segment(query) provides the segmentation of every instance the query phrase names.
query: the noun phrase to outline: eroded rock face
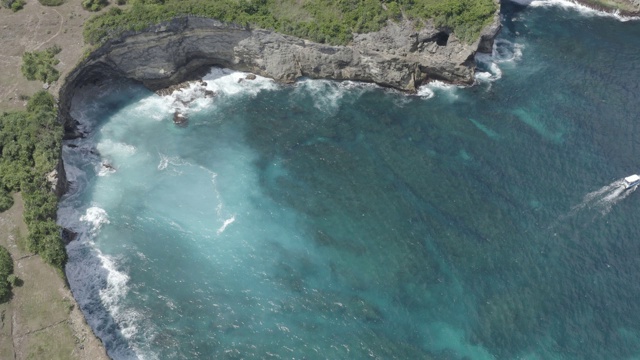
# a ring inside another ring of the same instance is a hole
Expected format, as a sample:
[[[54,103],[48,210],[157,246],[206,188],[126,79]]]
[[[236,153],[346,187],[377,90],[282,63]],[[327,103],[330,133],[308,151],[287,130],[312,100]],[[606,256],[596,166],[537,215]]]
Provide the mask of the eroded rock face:
[[[490,51],[493,40],[499,29],[499,18],[496,12],[494,23],[485,29],[481,38],[472,44],[464,44],[447,31],[428,25],[417,31],[411,22],[390,23],[382,30],[374,33],[357,34],[349,46],[331,46],[312,42],[266,30],[252,29],[222,23],[216,20],[196,17],[182,17],[139,33],[129,33],[108,42],[95,51],[69,74],[60,90],[59,106],[61,119],[69,136],[74,135],[75,123],[69,114],[73,92],[82,86],[105,78],[124,77],[139,81],[152,90],[157,90],[179,83],[204,67],[221,66],[269,77],[282,82],[292,82],[301,77],[364,81],[408,91],[412,91],[423,82],[433,79],[462,84],[472,84],[474,67],[473,56],[477,50]]]

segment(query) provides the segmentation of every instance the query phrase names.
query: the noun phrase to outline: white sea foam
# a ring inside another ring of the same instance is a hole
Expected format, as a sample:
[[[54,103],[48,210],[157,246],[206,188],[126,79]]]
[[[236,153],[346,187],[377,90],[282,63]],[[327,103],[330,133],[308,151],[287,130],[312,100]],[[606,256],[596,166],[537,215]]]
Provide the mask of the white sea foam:
[[[95,232],[99,230],[104,224],[110,224],[107,213],[104,209],[95,206],[87,209],[85,215],[81,216],[79,220],[89,223],[91,226],[91,231]]]
[[[213,91],[217,94],[221,95],[234,95],[245,94],[253,96],[257,95],[260,91],[271,90],[275,90],[280,87],[271,79],[256,75],[255,80],[247,80],[246,78],[249,73],[247,73],[220,68],[213,68],[203,79],[207,84],[206,88]]]
[[[428,83],[419,87],[417,91],[417,95],[427,99],[434,97],[438,93],[444,94],[454,100],[458,98],[457,90],[463,86],[460,86],[446,83],[442,81],[436,80]]]
[[[136,153],[136,148],[135,146],[119,142],[115,142],[109,139],[98,142],[96,147],[101,154],[119,156],[123,156],[125,157],[130,156]]]
[[[640,17],[634,16],[623,16],[618,13],[620,12],[608,12],[594,9],[576,2],[565,0],[532,0],[534,1],[526,0],[510,0],[517,3],[534,7],[552,7],[550,6],[559,7],[568,10],[574,10],[585,16],[594,16],[611,17],[623,22],[635,20],[640,20]]]
[[[139,116],[143,119],[149,117],[157,121],[161,121],[172,115],[175,110],[174,103],[173,99],[169,97],[163,97],[151,96],[141,100],[137,103],[135,108],[135,112],[145,116]]]
[[[429,99],[435,96],[435,94],[433,90],[427,86],[422,86],[418,88],[417,95],[425,99]]]
[[[217,231],[217,235],[219,235],[223,233],[227,227],[227,226],[231,224],[236,220],[234,215],[224,221],[222,225]]]

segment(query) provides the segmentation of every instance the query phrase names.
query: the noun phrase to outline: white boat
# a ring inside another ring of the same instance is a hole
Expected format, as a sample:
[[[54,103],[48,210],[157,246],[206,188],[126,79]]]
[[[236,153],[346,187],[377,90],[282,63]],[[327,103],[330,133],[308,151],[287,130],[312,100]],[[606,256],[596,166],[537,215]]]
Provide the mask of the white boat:
[[[639,183],[640,185],[640,176],[636,174],[629,176],[624,178],[624,187],[625,189],[629,189],[638,185]]]

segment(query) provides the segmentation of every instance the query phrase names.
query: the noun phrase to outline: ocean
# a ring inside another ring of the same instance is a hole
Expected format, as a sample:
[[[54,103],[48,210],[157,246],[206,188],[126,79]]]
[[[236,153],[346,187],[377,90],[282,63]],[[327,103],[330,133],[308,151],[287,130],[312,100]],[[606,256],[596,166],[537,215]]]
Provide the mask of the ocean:
[[[72,113],[88,136],[65,142],[62,153],[72,188],[59,204],[59,224],[80,234],[67,248],[70,258],[65,270],[72,290],[88,321],[114,359],[364,359],[640,359],[640,193],[622,188],[623,177],[640,172],[639,100],[640,88],[640,22],[600,13],[563,2],[532,2],[528,7],[509,2],[501,5],[503,28],[491,55],[479,55],[476,85],[465,88],[433,82],[411,95],[367,84],[305,79],[285,86],[264,78],[243,80],[247,74],[214,67],[203,79],[214,97],[206,97],[200,84],[168,96],[158,96],[136,83],[114,80],[79,92],[74,99]],[[186,127],[172,123],[176,109],[189,116]]]

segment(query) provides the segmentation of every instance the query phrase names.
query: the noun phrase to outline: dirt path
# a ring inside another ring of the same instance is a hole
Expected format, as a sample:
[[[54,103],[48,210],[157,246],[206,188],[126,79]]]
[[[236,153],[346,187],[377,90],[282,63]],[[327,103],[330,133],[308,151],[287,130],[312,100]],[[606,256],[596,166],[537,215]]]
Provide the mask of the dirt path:
[[[92,333],[70,292],[59,274],[39,257],[24,251],[22,243],[27,233],[27,229],[22,217],[24,206],[21,196],[16,193],[14,206],[6,212],[0,214],[0,243],[9,250],[14,260],[14,272],[23,282],[22,286],[15,288],[10,302],[0,305],[0,358],[20,360],[25,359],[108,359],[101,343]]]
[[[55,34],[45,41],[41,43],[33,49],[30,51],[38,50],[44,45],[51,42],[54,39],[60,34],[63,28],[65,21],[64,23],[64,18],[61,13],[54,8],[51,8],[51,10],[58,14],[58,15],[60,19],[58,31]]]

